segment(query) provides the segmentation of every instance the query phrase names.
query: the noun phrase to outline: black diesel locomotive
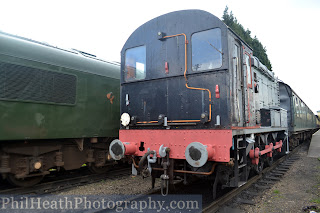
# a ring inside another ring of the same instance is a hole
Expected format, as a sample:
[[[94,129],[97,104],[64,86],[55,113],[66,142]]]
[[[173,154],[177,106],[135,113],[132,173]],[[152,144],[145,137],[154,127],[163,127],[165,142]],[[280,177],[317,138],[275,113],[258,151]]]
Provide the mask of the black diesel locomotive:
[[[292,92],[281,87],[285,86],[253,55],[253,50],[237,35],[219,19],[210,13],[199,10],[185,10],[162,15],[142,25],[129,38],[121,51],[121,129],[119,133],[119,139],[112,142],[109,149],[112,157],[118,160],[125,156],[131,157],[133,162],[133,173],[137,174],[137,169],[144,177],[151,174],[154,182],[155,178],[162,178],[162,189],[167,188],[178,177],[185,180],[191,175],[206,177],[213,183],[213,192],[214,196],[218,185],[224,187],[238,187],[246,183],[250,172],[260,173],[265,164],[271,165],[275,154],[289,152],[289,142],[310,138],[316,127],[314,115],[304,103],[304,111],[294,109],[298,96],[292,100]],[[293,119],[292,113],[298,113],[299,119]],[[297,133],[294,125],[301,125]]]

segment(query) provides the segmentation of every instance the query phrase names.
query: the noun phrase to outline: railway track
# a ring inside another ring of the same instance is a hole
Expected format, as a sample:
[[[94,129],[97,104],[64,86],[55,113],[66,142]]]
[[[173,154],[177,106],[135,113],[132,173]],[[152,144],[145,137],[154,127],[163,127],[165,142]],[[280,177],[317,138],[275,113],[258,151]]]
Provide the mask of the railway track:
[[[250,178],[246,184],[238,188],[236,188],[227,192],[214,201],[209,203],[205,202],[203,206],[202,212],[217,212],[221,207],[225,205],[240,194],[247,190],[251,187],[256,187],[261,190],[268,188],[270,188],[270,184],[274,183],[279,180],[279,177],[283,175],[286,171],[290,169],[290,165],[297,159],[296,153],[300,150],[301,146],[299,146],[292,151],[287,155],[283,156],[273,163],[273,165],[264,169],[260,174]],[[160,194],[160,188],[156,188],[143,194],[131,197],[126,201],[130,202],[136,200],[147,200],[148,196],[153,195]],[[180,194],[179,191],[181,190],[183,191],[186,186],[180,181],[177,181],[175,185],[177,193]],[[236,202],[242,203],[253,204],[250,199],[240,199]],[[105,209],[101,210],[94,211],[95,213],[108,212],[112,212],[112,209]],[[253,192],[251,193],[253,197],[257,195]],[[199,190],[197,192],[191,194],[199,194]],[[182,192],[183,195],[186,192]],[[190,185],[187,186],[189,189]],[[186,193],[190,193],[189,191]]]
[[[5,195],[29,195],[33,196],[57,193],[66,190],[79,186],[93,183],[98,182],[102,180],[113,180],[123,176],[130,175],[132,169],[128,168],[117,169],[111,170],[105,174],[94,174],[86,175],[64,179],[45,182],[32,187],[26,188],[17,188],[0,190],[0,194]],[[277,181],[281,175],[283,175],[285,171],[289,169],[290,166],[297,158],[296,154],[302,146],[300,146],[295,149],[289,154],[275,161],[273,165],[264,169],[261,174],[250,178],[248,182],[240,188],[236,188],[228,192],[220,197],[216,200],[208,204],[203,204],[203,212],[216,212],[223,206],[236,197],[241,193],[256,185],[257,187],[266,188],[268,187],[268,183],[272,183],[272,181]],[[130,198],[129,200],[142,200],[146,197],[152,194],[160,194],[160,190],[161,189],[157,188],[142,195],[135,196]],[[251,204],[249,199],[243,199],[241,200],[237,200],[237,202]],[[183,188],[182,183],[177,184],[177,189]],[[93,212],[109,212],[105,209],[103,210],[98,210]]]
[[[301,148],[301,144],[288,154],[280,158],[272,164],[272,166],[265,168],[260,174],[253,177],[249,179],[247,183],[242,186],[238,188],[233,189],[204,207],[202,211],[203,213],[210,212],[216,212],[223,206],[236,197],[241,193],[247,190],[251,187],[254,187],[258,189],[266,189],[271,188],[269,184],[271,184],[279,180],[281,176],[285,174],[286,171],[290,169],[290,167],[293,163],[293,162],[299,158],[296,154]],[[255,204],[249,199],[242,199],[240,198],[236,201],[240,203],[251,204]],[[258,194],[255,192],[248,192],[248,197],[252,196],[256,196]]]
[[[113,180],[123,176],[128,175],[132,172],[130,168],[121,168],[117,169],[111,170],[106,173],[102,174],[89,174],[81,176],[73,177],[60,180],[55,180],[42,183],[36,185],[31,187],[19,188],[12,188],[0,190],[0,194],[11,195],[39,195],[50,194],[59,192],[79,186],[89,184],[95,183],[106,179]]]
[[[298,157],[296,154],[302,146],[298,146],[292,151],[287,155],[280,158],[272,164],[272,166],[265,168],[260,174],[250,178],[246,184],[238,188],[236,188],[227,192],[212,202],[208,203],[206,201],[203,207],[202,212],[217,212],[221,207],[225,205],[233,199],[235,199],[241,193],[247,190],[251,187],[256,187],[261,190],[265,189],[270,188],[270,184],[274,183],[280,179],[279,177],[283,175],[286,171],[290,169],[290,165],[294,163],[294,161],[298,159]],[[148,196],[153,195],[160,194],[160,188],[156,188],[143,194],[131,197],[126,201],[141,200],[147,200]],[[175,185],[177,193],[180,194],[179,191],[181,190],[183,191],[185,187],[181,181],[177,181]],[[237,202],[242,203],[253,204],[250,199],[238,199]],[[112,212],[113,210],[103,209],[105,210],[100,210],[94,211],[95,213],[108,212]],[[252,192],[251,196],[255,196],[258,195]],[[197,192],[191,194],[199,194],[199,190]],[[186,192],[182,192],[183,195]],[[187,187],[191,187],[189,185]],[[190,193],[189,191],[186,193]]]

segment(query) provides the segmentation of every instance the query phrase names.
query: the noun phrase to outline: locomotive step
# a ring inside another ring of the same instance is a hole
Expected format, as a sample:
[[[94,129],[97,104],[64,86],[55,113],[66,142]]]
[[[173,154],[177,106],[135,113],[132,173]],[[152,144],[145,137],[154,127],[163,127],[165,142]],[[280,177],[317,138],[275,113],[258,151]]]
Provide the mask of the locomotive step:
[[[238,147],[238,150],[242,149],[246,149],[246,147],[244,146],[240,147]]]
[[[247,166],[246,164],[240,164],[238,167],[239,169]]]

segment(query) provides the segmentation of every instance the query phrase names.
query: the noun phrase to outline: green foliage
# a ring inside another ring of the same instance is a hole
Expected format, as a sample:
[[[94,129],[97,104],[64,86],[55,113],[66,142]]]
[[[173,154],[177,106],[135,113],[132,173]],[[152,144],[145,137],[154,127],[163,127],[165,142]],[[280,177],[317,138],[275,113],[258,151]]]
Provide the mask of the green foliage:
[[[316,198],[318,199],[312,199],[311,202],[314,203],[320,204],[320,198]]]
[[[274,190],[273,193],[278,194],[281,192],[278,190]]]
[[[269,70],[272,70],[271,62],[269,60],[266,51],[267,51],[265,46],[264,48],[263,46],[256,36],[253,39],[251,36],[251,32],[249,29],[245,30],[243,26],[238,22],[236,18],[231,11],[229,15],[228,9],[227,5],[226,7],[223,14],[222,21],[227,25],[239,36],[250,46],[253,48],[254,54],[264,65],[266,65]]]

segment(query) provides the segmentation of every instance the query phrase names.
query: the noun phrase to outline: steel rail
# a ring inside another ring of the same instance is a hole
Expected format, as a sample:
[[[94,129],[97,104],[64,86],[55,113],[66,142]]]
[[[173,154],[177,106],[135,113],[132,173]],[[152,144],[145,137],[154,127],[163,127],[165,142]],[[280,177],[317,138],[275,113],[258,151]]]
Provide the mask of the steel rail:
[[[288,154],[280,158],[269,167],[265,168],[260,174],[253,177],[249,179],[247,183],[240,187],[236,188],[214,201],[209,205],[202,210],[202,212],[206,213],[213,212],[217,212],[219,209],[221,207],[229,201],[238,195],[243,191],[247,189],[259,180],[266,174],[272,171],[273,170],[280,164],[289,158],[294,154],[298,152],[302,146],[300,145]]]
[[[117,169],[109,171],[103,174],[91,174],[83,176],[79,176],[60,180],[47,182],[38,184],[34,186],[22,188],[18,187],[12,188],[10,189],[0,190],[0,194],[13,195],[25,195],[29,194],[36,195],[40,195],[54,193],[63,191],[72,188],[83,185],[94,183],[100,181],[104,179],[110,179],[110,180],[118,178],[120,176],[126,176],[130,174],[131,172],[131,168],[120,168],[122,169]]]

